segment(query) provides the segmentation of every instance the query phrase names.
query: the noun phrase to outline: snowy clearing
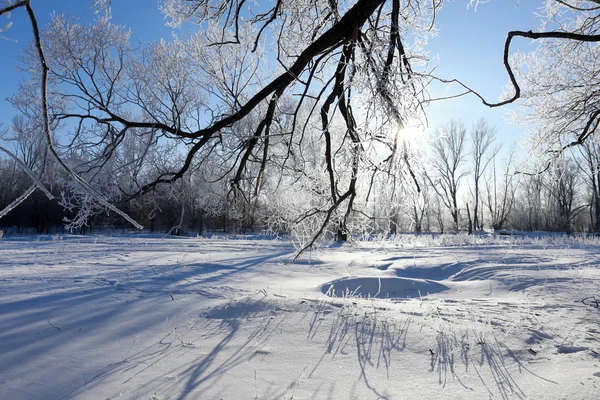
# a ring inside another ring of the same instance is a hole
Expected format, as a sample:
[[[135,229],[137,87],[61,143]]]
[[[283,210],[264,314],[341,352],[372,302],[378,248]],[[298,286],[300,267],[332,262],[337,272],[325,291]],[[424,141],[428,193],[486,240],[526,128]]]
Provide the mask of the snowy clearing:
[[[362,242],[318,249],[292,265],[294,249],[288,241],[230,237],[210,238],[36,236],[32,237],[5,237],[0,240],[0,399],[454,399],[513,398],[550,399],[597,399],[600,392],[600,241],[578,238],[517,239],[513,238],[484,239],[407,237],[391,241]]]

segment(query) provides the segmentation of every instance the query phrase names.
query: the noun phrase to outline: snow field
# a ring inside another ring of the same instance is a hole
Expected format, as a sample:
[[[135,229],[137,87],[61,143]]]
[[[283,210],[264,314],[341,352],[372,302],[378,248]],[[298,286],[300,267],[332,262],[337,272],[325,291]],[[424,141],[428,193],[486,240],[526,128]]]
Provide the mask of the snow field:
[[[294,249],[286,240],[255,240],[224,237],[210,239],[121,236],[92,237],[58,236],[50,237],[4,237],[0,242],[0,399],[478,399],[486,398],[596,399],[600,390],[600,310],[594,302],[600,295],[600,246],[595,240],[511,238],[498,239],[412,236],[373,240],[316,250],[292,265]]]

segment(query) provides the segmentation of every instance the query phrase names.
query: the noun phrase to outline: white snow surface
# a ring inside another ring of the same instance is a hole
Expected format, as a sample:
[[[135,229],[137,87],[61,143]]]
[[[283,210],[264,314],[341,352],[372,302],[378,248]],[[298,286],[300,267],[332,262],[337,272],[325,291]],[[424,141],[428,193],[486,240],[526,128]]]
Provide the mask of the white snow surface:
[[[0,240],[0,399],[526,399],[599,399],[600,391],[600,244],[597,240],[548,238],[451,239],[419,237],[351,243],[314,250],[293,264],[294,246],[287,240],[255,240],[251,237],[169,238],[154,236],[58,236],[6,237]]]

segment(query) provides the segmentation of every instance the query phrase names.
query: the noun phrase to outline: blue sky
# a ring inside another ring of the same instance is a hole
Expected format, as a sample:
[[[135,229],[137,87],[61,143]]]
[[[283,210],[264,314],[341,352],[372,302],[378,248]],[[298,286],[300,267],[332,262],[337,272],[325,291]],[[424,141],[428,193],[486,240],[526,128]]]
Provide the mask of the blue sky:
[[[511,30],[529,30],[538,26],[539,22],[533,13],[542,5],[542,0],[493,0],[489,3],[481,4],[475,9],[466,9],[467,0],[457,0],[445,4],[438,17],[437,24],[439,35],[430,42],[428,48],[431,56],[439,55],[437,73],[439,77],[458,79],[481,94],[489,101],[497,101],[508,81],[508,76],[503,64],[503,53],[507,32]],[[433,103],[427,110],[430,129],[434,129],[451,118],[461,118],[469,127],[472,121],[484,117],[497,127],[499,140],[511,143],[524,134],[525,130],[506,123],[504,117],[507,107],[491,109],[485,106],[473,94],[459,98]],[[514,40],[511,48],[524,50],[533,45],[527,39]],[[438,87],[431,95],[442,95]]]
[[[474,9],[467,9],[468,0],[455,0],[446,3],[437,18],[438,36],[431,41],[428,47],[431,57],[438,57],[436,75],[446,78],[458,78],[490,100],[497,99],[508,80],[502,62],[504,41],[509,30],[530,30],[538,24],[533,13],[541,4],[542,0],[493,0]],[[15,25],[3,35],[17,42],[0,40],[0,52],[1,56],[0,71],[2,78],[0,85],[0,121],[9,122],[13,112],[10,105],[3,100],[15,91],[19,78],[17,58],[21,50],[31,37],[30,30],[24,10],[16,10],[9,20],[5,18],[0,19],[0,26],[11,20]],[[500,139],[506,142],[513,142],[525,130],[506,124],[503,117],[505,109],[490,109],[484,106],[472,95],[463,98],[433,103],[427,110],[431,130],[452,118],[460,118],[468,125],[477,118],[484,117],[497,126]],[[172,30],[164,25],[164,19],[153,0],[116,0],[112,8],[113,23],[127,25],[133,30],[133,40],[145,42],[162,37],[170,38]],[[32,3],[42,26],[48,22],[51,12],[68,13],[85,21],[95,18],[89,7],[89,1],[79,0],[37,0]],[[528,46],[527,41],[521,40],[517,44],[521,49]],[[441,95],[438,88],[433,88],[433,96]]]

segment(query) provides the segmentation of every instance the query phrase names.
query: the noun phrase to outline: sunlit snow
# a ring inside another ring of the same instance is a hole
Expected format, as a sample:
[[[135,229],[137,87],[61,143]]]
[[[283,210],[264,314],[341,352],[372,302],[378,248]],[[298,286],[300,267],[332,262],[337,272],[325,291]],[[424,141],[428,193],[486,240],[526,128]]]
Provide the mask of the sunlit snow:
[[[537,238],[444,236],[404,236],[316,249],[294,264],[294,247],[285,240],[250,237],[166,238],[155,236],[110,236],[88,237],[60,236],[5,237],[0,242],[0,398],[5,399],[410,399],[472,399],[495,398],[568,399],[596,398],[600,390],[599,240],[558,236]]]

